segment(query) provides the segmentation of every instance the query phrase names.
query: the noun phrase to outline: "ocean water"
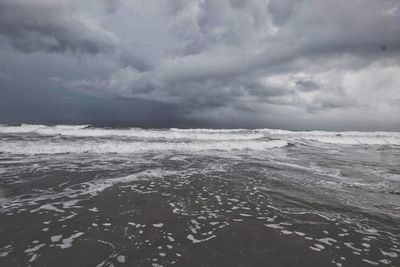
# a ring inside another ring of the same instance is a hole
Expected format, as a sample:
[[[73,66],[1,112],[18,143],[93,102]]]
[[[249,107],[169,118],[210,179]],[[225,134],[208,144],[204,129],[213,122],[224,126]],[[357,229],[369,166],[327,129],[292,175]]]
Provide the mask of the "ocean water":
[[[299,132],[267,129],[245,130],[179,129],[97,128],[86,125],[77,126],[59,125],[55,126],[33,125],[10,126],[2,125],[0,129],[0,266],[339,266],[400,266],[400,132],[334,132],[312,131]]]

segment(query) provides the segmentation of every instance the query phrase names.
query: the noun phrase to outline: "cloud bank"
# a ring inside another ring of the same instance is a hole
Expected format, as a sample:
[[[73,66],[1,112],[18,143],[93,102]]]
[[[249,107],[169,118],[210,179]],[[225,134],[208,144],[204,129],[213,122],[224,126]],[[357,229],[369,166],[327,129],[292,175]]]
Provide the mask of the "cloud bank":
[[[268,1],[248,0],[213,1],[109,0],[94,1],[16,0],[0,0],[0,121],[7,123],[29,122],[42,123],[88,123],[158,127],[262,127],[300,129],[400,130],[400,3],[395,0],[337,0],[272,0]]]

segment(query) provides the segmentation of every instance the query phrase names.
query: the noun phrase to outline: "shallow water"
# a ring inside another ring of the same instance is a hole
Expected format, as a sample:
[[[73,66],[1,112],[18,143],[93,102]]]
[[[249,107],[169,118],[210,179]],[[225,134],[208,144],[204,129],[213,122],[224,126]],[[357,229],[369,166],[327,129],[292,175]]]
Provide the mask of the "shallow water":
[[[12,127],[0,125],[0,266],[270,266],[400,266],[400,133],[328,132],[296,132],[266,129],[252,130],[212,130],[204,129],[182,130],[107,129],[84,126],[55,126],[24,125]]]

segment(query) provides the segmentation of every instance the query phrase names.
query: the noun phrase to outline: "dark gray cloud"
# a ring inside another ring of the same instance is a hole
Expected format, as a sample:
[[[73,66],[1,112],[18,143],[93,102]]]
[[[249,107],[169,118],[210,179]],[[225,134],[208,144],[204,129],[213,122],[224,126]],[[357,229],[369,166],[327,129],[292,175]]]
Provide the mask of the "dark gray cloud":
[[[94,21],[77,16],[75,8],[66,2],[61,1],[51,1],[3,0],[0,3],[0,33],[3,37],[4,41],[8,41],[14,48],[24,52],[46,51],[49,52],[64,52],[68,51],[76,53],[86,53],[95,54],[112,47],[117,40],[112,34],[99,27]]]
[[[399,114],[400,84],[400,4],[397,0],[373,0],[335,1],[323,0],[171,1],[150,0],[144,1],[111,0],[67,1],[43,0],[0,0],[0,95],[4,100],[0,121],[24,121],[24,117],[34,120],[89,122],[109,122],[145,125],[205,127],[252,127],[366,129],[400,129],[400,122],[395,114]],[[53,103],[58,108],[50,108],[49,102]]]
[[[299,80],[295,81],[296,85],[299,90],[307,92],[314,91],[320,89],[320,85],[317,83],[311,80],[301,79],[297,79]]]
[[[268,5],[268,9],[272,18],[273,23],[279,26],[281,26],[284,24],[291,18],[293,11],[296,7],[296,5],[302,0],[271,0]]]

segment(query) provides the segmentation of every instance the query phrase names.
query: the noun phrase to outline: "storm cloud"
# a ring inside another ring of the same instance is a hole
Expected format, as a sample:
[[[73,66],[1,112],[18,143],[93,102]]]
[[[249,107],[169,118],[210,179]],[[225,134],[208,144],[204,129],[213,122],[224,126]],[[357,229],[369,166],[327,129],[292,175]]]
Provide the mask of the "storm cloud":
[[[396,0],[337,0],[269,0],[184,1],[138,0],[65,1],[45,0],[0,0],[0,123],[86,123],[110,125],[132,125],[148,127],[261,127],[296,129],[313,129],[400,130],[400,23],[400,3]]]

